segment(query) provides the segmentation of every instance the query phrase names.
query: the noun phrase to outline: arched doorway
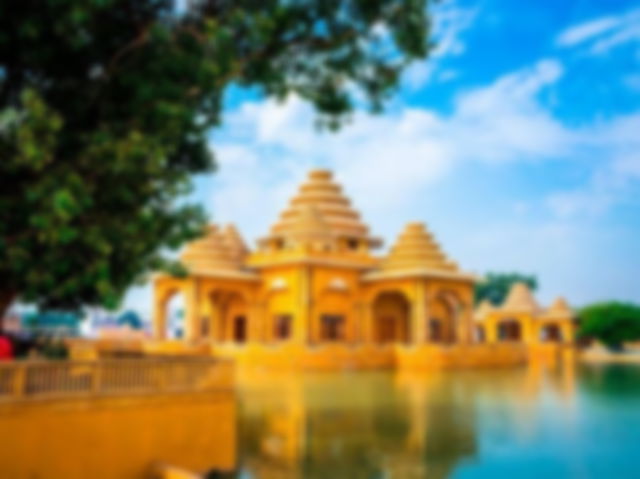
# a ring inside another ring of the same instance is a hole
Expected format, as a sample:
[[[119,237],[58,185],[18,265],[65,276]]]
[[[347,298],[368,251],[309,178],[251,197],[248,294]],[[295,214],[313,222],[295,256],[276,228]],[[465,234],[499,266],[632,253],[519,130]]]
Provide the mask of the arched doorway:
[[[407,343],[410,341],[410,303],[402,293],[394,291],[380,293],[376,298],[373,304],[373,341],[378,344]]]
[[[474,341],[477,343],[482,343],[486,341],[485,329],[483,325],[476,325],[475,328]]]
[[[501,321],[498,325],[498,337],[499,341],[504,342],[517,342],[521,341],[522,337],[522,330],[520,322],[515,319],[506,319]]]
[[[562,342],[562,336],[560,328],[557,324],[547,324],[542,327],[540,331],[540,340],[544,342]]]
[[[428,331],[428,336],[427,340],[432,343],[449,344],[455,343],[457,339],[457,300],[453,297],[443,294],[438,296],[428,304],[428,310],[429,314]]]
[[[173,339],[184,338],[186,330],[185,311],[185,300],[184,295],[181,289],[173,289],[166,293],[160,306],[161,310],[160,313],[164,319],[163,324],[159,326],[164,329],[161,333],[167,339]]]
[[[210,315],[203,321],[209,324],[207,328],[210,332],[208,336],[219,342],[230,342],[239,344],[243,344],[249,340],[249,331],[250,327],[247,303],[243,295],[235,291],[217,290],[209,294],[210,305],[209,303]]]
[[[238,343],[244,343],[247,341],[248,331],[247,332],[248,327],[247,320],[246,316],[242,315],[238,315],[233,318],[232,331],[232,338],[233,342]]]

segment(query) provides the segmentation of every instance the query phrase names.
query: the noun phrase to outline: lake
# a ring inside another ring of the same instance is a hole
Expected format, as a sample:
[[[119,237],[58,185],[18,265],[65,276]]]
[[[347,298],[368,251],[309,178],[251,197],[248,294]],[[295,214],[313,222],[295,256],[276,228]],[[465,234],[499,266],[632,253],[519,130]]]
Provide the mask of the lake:
[[[640,478],[640,365],[585,365],[577,367],[565,364],[550,368],[536,365],[521,369],[457,371],[417,374],[355,372],[296,375],[259,374],[245,379],[240,393],[238,457],[242,478],[460,478],[465,479],[502,477],[539,478],[575,477],[580,478]]]
[[[36,401],[0,407],[0,478],[16,479],[145,479],[159,462],[194,471],[237,469],[224,478],[259,479],[320,478],[324,479],[499,478],[640,478],[640,365],[576,365],[565,363],[551,368],[535,364],[523,368],[432,372],[428,373],[356,372],[301,374],[254,373],[242,376],[237,393],[102,398],[89,401]]]

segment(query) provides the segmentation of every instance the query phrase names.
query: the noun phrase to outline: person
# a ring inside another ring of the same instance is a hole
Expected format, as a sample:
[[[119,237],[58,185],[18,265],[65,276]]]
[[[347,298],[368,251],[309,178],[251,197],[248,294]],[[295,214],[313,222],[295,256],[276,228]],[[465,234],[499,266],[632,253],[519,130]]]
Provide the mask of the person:
[[[13,346],[11,341],[8,336],[6,336],[0,329],[0,361],[7,360],[12,360],[14,356]]]

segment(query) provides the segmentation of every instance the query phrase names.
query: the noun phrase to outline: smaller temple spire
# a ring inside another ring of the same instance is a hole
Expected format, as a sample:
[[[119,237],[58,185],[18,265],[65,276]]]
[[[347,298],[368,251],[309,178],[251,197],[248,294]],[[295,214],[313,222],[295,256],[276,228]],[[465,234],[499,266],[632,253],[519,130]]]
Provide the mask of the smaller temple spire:
[[[568,304],[564,297],[557,297],[550,307],[546,309],[544,315],[548,317],[558,318],[567,317],[573,317],[574,313]]]
[[[407,225],[392,248],[389,254],[383,261],[381,266],[383,270],[392,271],[396,271],[412,269],[423,269],[454,273],[458,272],[457,264],[449,260],[442,251],[439,245],[423,223],[415,222]]]
[[[234,258],[241,262],[245,259],[249,252],[249,250],[245,242],[236,227],[231,223],[226,224],[221,233],[224,243],[231,252]]]
[[[240,270],[240,262],[226,243],[224,238],[219,229],[216,225],[211,224],[206,227],[206,233],[200,238],[193,241],[187,245],[181,255],[181,260],[189,270],[191,274],[209,274],[218,271]]]
[[[485,299],[480,302],[480,303],[474,312],[474,319],[477,321],[483,321],[491,312],[495,311],[495,308],[489,300]]]
[[[540,307],[527,284],[522,282],[515,282],[512,286],[506,299],[500,309],[506,312],[516,312],[537,313],[540,311]]]

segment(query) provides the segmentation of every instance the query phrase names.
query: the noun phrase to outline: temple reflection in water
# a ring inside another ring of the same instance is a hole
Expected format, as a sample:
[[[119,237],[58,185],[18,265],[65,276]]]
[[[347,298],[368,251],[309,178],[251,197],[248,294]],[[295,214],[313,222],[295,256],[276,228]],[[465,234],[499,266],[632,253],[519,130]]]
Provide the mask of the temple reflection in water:
[[[354,374],[256,375],[246,379],[242,388],[240,410],[240,468],[251,477],[270,479],[281,478],[441,478],[450,477],[458,467],[476,462],[480,454],[478,428],[494,427],[500,429],[502,420],[506,427],[513,427],[524,437],[535,424],[535,410],[543,393],[551,393],[562,409],[571,412],[575,378],[574,363],[567,362],[551,366],[535,363],[524,369],[462,371],[428,374],[371,372]],[[487,408],[500,412],[496,415],[481,416]],[[482,423],[489,416],[493,424]]]
[[[230,471],[221,477],[277,479],[302,478],[434,478],[457,477],[463,471],[480,478],[476,471],[488,460],[522,445],[527,454],[547,446],[544,428],[550,425],[556,440],[571,433],[576,414],[575,399],[582,393],[575,388],[576,378],[587,379],[592,391],[611,377],[592,370],[576,372],[573,358],[554,364],[530,362],[528,367],[478,370],[434,371],[427,374],[407,371],[309,372],[269,372],[246,371],[240,375],[237,394],[223,393],[206,396],[154,398],[106,398],[99,403],[46,405],[42,404],[17,405],[0,415],[0,427],[7,440],[0,449],[0,461],[11,479],[139,478],[158,477],[150,473],[155,465],[167,464],[200,474],[213,469]],[[35,455],[33,444],[48,444]],[[64,441],[52,441],[52,437],[64,437]]]

